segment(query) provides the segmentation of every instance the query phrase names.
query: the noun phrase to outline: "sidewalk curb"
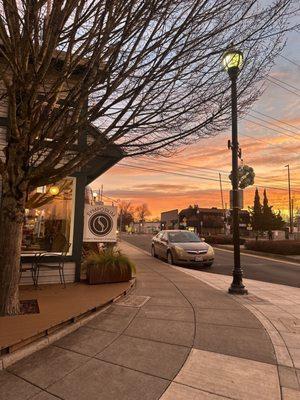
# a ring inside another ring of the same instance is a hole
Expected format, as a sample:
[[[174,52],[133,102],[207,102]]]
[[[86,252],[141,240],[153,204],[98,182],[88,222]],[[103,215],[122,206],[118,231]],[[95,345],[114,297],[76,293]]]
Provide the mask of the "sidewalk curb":
[[[257,361],[263,364],[268,364],[274,367],[274,373],[277,377],[277,387],[278,395],[277,400],[282,399],[282,390],[286,388],[282,382],[282,374],[287,370],[280,370],[286,368],[291,374],[292,372],[296,375],[295,368],[288,347],[280,333],[268,318],[261,312],[252,305],[250,299],[254,295],[250,296],[248,301],[246,296],[228,295],[227,289],[223,289],[223,286],[218,284],[218,282],[209,281],[209,272],[202,272],[207,275],[194,275],[190,270],[169,265],[169,267],[202,282],[212,288],[216,291],[230,297],[243,308],[253,315],[254,318],[260,323],[262,332],[263,330],[266,338],[269,342],[270,353],[272,351],[273,359],[272,363],[265,361]],[[123,244],[128,247],[128,252],[130,248],[135,250],[142,255],[150,256],[150,253],[130,243],[126,242]],[[172,399],[171,394],[168,392],[169,386],[164,393],[169,393],[166,397],[162,395],[162,399]],[[182,367],[181,372],[187,364],[191,353],[190,353]],[[181,383],[173,379],[173,382]],[[212,351],[214,353],[220,354],[216,351]],[[222,274],[220,278],[222,282]],[[240,358],[244,358],[241,355]]]
[[[288,367],[294,369],[295,367],[287,346],[285,342],[280,333],[268,318],[264,315],[252,305],[246,302],[247,296],[232,295],[234,300],[247,309],[259,320],[267,334],[272,344],[277,363],[277,367],[280,366]],[[181,271],[193,277],[210,286],[216,290],[223,291],[220,288],[204,279],[195,276],[187,271]],[[170,266],[175,269],[176,269],[176,266]]]
[[[268,318],[264,316],[261,312],[251,305],[243,304],[242,301],[238,300],[242,304],[260,321],[268,335],[273,346],[278,366],[280,365],[292,368],[294,367],[293,362],[285,342],[277,330],[268,319]]]
[[[123,239],[123,243],[125,242],[125,244],[132,247],[146,255],[151,256],[151,253],[146,251],[147,250],[144,250],[140,248],[139,247],[134,245],[130,243],[125,240],[125,241]],[[122,244],[122,242],[118,242],[118,244]]]
[[[73,321],[70,320],[70,325],[66,326],[67,327],[58,328],[56,332],[47,334],[45,338],[38,339],[16,351],[10,354],[5,355],[0,358],[0,370],[3,370],[7,368],[18,361],[50,345],[56,341],[73,332],[85,325],[99,315],[104,312],[115,302],[119,299],[128,295],[134,288],[136,284],[136,278],[133,278],[129,288],[114,298],[99,306],[85,312],[73,319]],[[89,312],[89,315],[84,315]]]
[[[272,344],[277,362],[277,365],[281,365],[291,367],[293,367],[293,363],[285,343],[281,336],[276,329],[265,316],[249,304],[245,304],[245,302],[241,299],[236,296],[233,296],[233,299],[251,312],[260,322],[264,328]],[[217,290],[221,291],[221,289],[214,285],[193,275],[187,271],[180,271],[188,275],[190,275]],[[126,244],[138,250],[144,254],[149,256],[150,253],[130,243],[126,242]],[[175,269],[176,269],[176,266],[169,266]]]
[[[259,257],[269,259],[278,262],[283,262],[292,263],[295,265],[300,265],[300,260],[294,259],[294,258],[282,255],[269,253],[253,251],[254,250],[241,249],[241,255],[251,256],[255,257]],[[232,247],[228,245],[223,245],[215,244],[212,246],[220,250],[226,250],[232,252],[233,252],[233,247]]]

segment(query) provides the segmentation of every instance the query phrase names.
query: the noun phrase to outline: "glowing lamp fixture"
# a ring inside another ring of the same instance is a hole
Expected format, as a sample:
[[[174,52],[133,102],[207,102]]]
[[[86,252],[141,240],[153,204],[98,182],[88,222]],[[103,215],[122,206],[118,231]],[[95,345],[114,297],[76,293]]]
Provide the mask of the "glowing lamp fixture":
[[[243,62],[243,53],[239,50],[235,49],[234,47],[230,47],[227,51],[225,51],[222,57],[222,63],[225,70],[229,72],[232,70],[238,71],[242,68]]]
[[[49,190],[49,193],[53,196],[59,195],[58,194],[60,190],[59,187],[54,185],[55,186],[51,186]]]

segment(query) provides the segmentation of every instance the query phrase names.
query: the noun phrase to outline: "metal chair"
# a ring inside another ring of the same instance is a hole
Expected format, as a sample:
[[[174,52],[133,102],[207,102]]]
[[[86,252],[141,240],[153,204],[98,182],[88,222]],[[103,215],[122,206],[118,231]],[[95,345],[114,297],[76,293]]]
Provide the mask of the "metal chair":
[[[19,277],[19,283],[20,283],[22,276],[23,273],[29,271],[31,272],[32,280],[35,287],[37,286],[36,276],[37,274],[36,266],[34,262],[30,264],[23,265],[21,260],[20,259]]]
[[[66,285],[64,271],[64,261],[69,249],[70,245],[70,243],[68,243],[65,247],[63,251],[59,252],[50,252],[37,254],[34,262],[36,270],[36,287],[38,286],[38,282],[41,268],[43,270],[57,270],[59,274],[60,279],[60,283],[66,288]],[[56,257],[56,261],[52,263],[48,261],[49,257]]]

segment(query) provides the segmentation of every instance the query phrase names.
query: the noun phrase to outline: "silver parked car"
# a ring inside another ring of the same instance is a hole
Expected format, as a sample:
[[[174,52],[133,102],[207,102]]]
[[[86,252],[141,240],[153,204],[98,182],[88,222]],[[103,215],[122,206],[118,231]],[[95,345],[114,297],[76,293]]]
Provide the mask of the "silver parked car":
[[[193,232],[181,230],[165,230],[158,233],[157,235],[153,237],[151,247],[151,253],[153,257],[159,257],[167,260],[169,264],[183,264],[193,266],[206,266],[210,267],[214,261],[214,252],[213,248],[202,240]]]

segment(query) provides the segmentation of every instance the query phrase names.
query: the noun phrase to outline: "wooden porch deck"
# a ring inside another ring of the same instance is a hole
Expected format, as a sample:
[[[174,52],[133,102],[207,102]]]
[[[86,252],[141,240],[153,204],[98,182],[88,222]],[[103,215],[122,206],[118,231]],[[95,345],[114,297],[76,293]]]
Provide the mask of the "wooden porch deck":
[[[31,286],[20,286],[20,300],[37,299],[40,312],[39,314],[29,314],[10,317],[0,317],[0,353],[5,354],[10,353],[39,338],[45,336],[63,326],[71,323],[82,316],[108,303],[129,289],[131,285],[131,281],[125,283],[121,283],[97,285],[88,285],[85,283],[75,283],[67,284],[65,290],[61,284],[49,285],[41,285],[39,289],[35,289]]]

